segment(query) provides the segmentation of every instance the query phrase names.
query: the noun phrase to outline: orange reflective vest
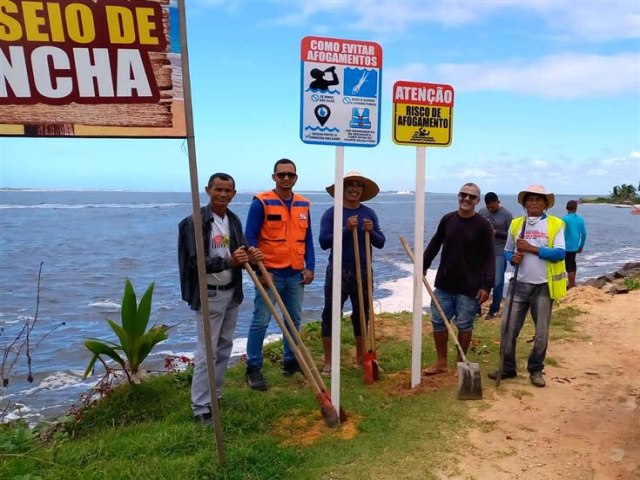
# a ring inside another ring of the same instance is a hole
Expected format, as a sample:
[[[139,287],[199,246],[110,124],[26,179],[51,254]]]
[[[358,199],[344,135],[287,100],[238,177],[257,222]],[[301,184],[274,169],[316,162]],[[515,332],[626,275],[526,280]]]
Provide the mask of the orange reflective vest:
[[[306,236],[309,225],[310,200],[294,192],[290,210],[274,191],[265,191],[255,196],[263,204],[264,212],[264,218],[258,241],[258,246],[263,254],[265,267],[272,269],[277,269],[290,267],[296,270],[302,270],[306,266],[304,261]]]

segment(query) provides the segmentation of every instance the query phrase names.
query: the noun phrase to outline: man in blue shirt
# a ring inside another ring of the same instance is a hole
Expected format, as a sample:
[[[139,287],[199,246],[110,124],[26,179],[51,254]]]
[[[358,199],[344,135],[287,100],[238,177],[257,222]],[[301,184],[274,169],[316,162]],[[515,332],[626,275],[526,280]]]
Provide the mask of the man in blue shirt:
[[[565,260],[568,277],[568,289],[572,288],[576,286],[576,274],[577,270],[576,259],[576,255],[582,251],[586,241],[587,234],[585,224],[583,218],[576,213],[577,209],[577,202],[574,200],[569,200],[566,205],[567,215],[562,218],[565,224],[565,245],[566,249]]]
[[[275,189],[256,194],[249,208],[245,229],[245,235],[249,246],[259,248],[263,254],[264,264],[281,298],[297,329],[300,328],[304,287],[314,280],[315,258],[311,227],[309,199],[292,191],[298,178],[295,163],[288,159],[280,159],[275,163],[272,178],[275,183]],[[267,390],[267,384],[262,372],[263,360],[262,348],[271,313],[260,293],[256,290],[252,323],[248,332],[246,380],[249,387],[255,390]],[[282,367],[284,375],[292,375],[301,371],[290,344],[284,338]],[[275,305],[275,299],[270,291],[269,296]],[[266,279],[261,278],[261,283],[266,286]]]
[[[356,345],[356,356],[358,364],[362,366],[365,349],[365,332],[361,332],[360,315],[356,267],[356,254],[353,241],[353,232],[357,231],[362,283],[367,286],[368,276],[366,265],[365,232],[369,232],[372,246],[379,249],[384,247],[386,239],[380,227],[377,215],[373,209],[361,203],[372,199],[379,193],[379,187],[375,182],[354,170],[347,173],[343,180],[343,233],[341,287],[341,309],[349,297],[353,308],[351,317]],[[332,206],[322,214],[320,226],[319,243],[323,250],[331,249],[327,266],[324,289],[324,306],[321,318],[321,330],[323,341],[324,358],[323,375],[328,376],[331,371],[331,346],[332,326],[331,322],[333,261],[333,231],[334,207]],[[368,302],[368,289],[363,289],[363,300],[365,304],[365,324],[369,321]],[[336,185],[330,185],[326,190],[333,198]]]

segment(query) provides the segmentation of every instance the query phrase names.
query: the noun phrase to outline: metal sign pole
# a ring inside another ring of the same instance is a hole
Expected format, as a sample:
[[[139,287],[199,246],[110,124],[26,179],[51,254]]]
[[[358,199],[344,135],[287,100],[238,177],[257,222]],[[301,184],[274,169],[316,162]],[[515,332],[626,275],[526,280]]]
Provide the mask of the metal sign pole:
[[[209,385],[211,400],[211,406],[218,457],[220,465],[225,466],[225,457],[219,408],[216,396],[215,359],[215,352],[212,345],[211,336],[211,327],[209,321],[209,310],[205,266],[202,221],[200,205],[195,142],[188,56],[185,1],[178,1],[179,10],[181,38],[181,53],[187,137],[193,216],[195,231],[199,291],[201,303],[201,309]]]
[[[411,388],[418,386],[421,382],[422,324],[422,307],[423,277],[422,262],[424,238],[425,187],[426,163],[426,147],[416,147],[416,175],[414,217],[415,217],[414,228],[414,258],[413,299],[412,344]]]
[[[342,274],[343,206],[343,189],[344,147],[337,146],[335,156],[334,203],[333,234],[332,307],[331,312],[332,329],[331,382],[331,401],[336,410],[340,412],[340,362],[341,330],[341,296]]]

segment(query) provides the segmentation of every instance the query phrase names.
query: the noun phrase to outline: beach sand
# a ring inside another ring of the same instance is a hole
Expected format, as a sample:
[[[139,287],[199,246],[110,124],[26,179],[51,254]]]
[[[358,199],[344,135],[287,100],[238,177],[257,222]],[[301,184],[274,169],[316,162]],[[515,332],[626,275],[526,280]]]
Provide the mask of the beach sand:
[[[633,291],[628,294],[612,296],[587,286],[572,289],[562,303],[576,306],[583,312],[578,319],[578,333],[587,335],[589,339],[579,338],[550,342],[548,357],[556,359],[559,366],[548,365],[545,370],[546,388],[534,388],[525,375],[502,382],[498,390],[491,381],[483,379],[486,401],[472,406],[472,415],[480,424],[465,438],[460,439],[459,464],[450,471],[441,473],[441,478],[472,479],[640,479],[640,308],[640,290]]]

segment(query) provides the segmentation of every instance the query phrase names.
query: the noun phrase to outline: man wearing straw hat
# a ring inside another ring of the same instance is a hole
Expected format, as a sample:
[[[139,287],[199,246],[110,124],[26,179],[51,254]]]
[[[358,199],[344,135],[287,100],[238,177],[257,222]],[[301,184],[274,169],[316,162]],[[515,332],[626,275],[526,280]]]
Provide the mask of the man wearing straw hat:
[[[501,378],[512,378],[517,376],[516,357],[516,341],[524,323],[527,312],[530,311],[535,325],[535,335],[532,349],[528,358],[527,369],[530,375],[530,382],[537,387],[545,387],[545,381],[543,376],[544,362],[546,354],[553,301],[566,295],[567,284],[564,258],[565,254],[564,222],[559,218],[545,214],[546,210],[554,206],[554,193],[548,193],[542,185],[531,185],[518,194],[518,202],[525,208],[525,215],[515,218],[511,223],[505,249],[505,258],[517,268],[510,283],[508,297],[509,306],[505,310],[502,317],[502,327],[501,344],[503,355]],[[499,371],[497,370],[488,374],[490,379],[497,379]]]
[[[369,232],[372,245],[379,249],[384,247],[385,237],[380,227],[377,215],[373,209],[360,203],[372,199],[379,193],[379,187],[375,182],[363,176],[357,171],[350,171],[344,176],[343,205],[343,234],[342,257],[341,310],[348,297],[351,301],[352,309],[351,317],[356,343],[356,357],[359,365],[363,362],[365,339],[361,330],[357,280],[356,279],[356,259],[352,232],[357,229],[360,239],[364,239],[364,232]],[[324,289],[324,306],[321,317],[322,321],[321,331],[323,340],[324,360],[323,375],[329,375],[331,371],[331,337],[332,333],[331,310],[332,306],[333,236],[334,206],[324,212],[320,225],[319,243],[323,250],[331,249],[327,266]],[[358,244],[363,286],[367,282],[365,242],[361,240]],[[335,190],[335,184],[325,188],[333,198]],[[368,292],[363,288],[364,304],[368,305]]]

